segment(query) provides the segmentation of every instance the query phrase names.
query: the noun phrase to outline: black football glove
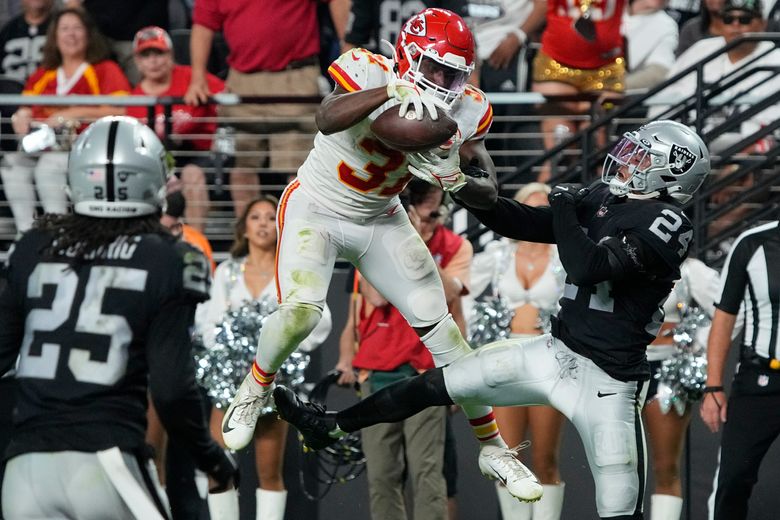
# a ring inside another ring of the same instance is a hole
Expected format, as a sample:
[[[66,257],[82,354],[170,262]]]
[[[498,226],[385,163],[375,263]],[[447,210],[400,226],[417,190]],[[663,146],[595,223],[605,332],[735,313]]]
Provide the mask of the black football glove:
[[[551,206],[555,206],[557,204],[571,204],[575,205],[588,194],[590,190],[577,183],[567,183],[554,186],[551,192],[548,196],[548,200]]]
[[[207,472],[208,476],[214,481],[215,485],[209,489],[209,493],[220,493],[230,489],[239,487],[239,475],[238,462],[230,451],[223,448],[219,462],[209,470]]]

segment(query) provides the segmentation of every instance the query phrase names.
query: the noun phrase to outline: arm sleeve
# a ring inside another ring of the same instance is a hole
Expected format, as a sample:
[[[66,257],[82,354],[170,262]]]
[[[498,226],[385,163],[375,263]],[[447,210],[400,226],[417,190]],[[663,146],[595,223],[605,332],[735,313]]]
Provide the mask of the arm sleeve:
[[[466,206],[473,215],[486,227],[502,236],[512,239],[545,243],[555,243],[555,236],[552,223],[552,210],[548,207],[533,207],[525,205],[504,197],[498,197],[496,205],[488,210],[480,210]]]
[[[163,305],[151,326],[148,337],[147,358],[149,369],[149,387],[157,411],[168,434],[188,451],[200,469],[209,472],[221,459],[221,452],[219,447],[211,438],[195,378],[195,368],[189,336],[189,331],[195,308],[194,303],[181,300],[173,300]]]
[[[748,281],[747,265],[752,255],[752,250],[748,246],[747,242],[740,237],[732,248],[728,255],[726,262],[721,273],[720,287],[718,292],[718,296],[716,300],[715,307],[727,313],[734,315],[738,314],[741,302],[743,301]]]
[[[209,299],[201,304],[201,309],[199,309],[196,316],[197,320],[197,330],[201,333],[205,345],[210,346],[214,345],[214,326],[221,321],[228,308],[228,296],[226,288],[229,266],[231,261],[229,260],[220,264],[217,268],[214,275],[214,279],[210,289],[210,295]]]

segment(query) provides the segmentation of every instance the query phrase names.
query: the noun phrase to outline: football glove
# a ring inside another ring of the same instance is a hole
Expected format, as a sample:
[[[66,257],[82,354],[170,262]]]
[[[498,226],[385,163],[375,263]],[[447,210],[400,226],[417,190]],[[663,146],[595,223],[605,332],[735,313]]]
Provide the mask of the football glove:
[[[441,157],[431,152],[413,153],[407,154],[409,172],[418,178],[449,192],[456,192],[466,184],[466,178],[460,167],[459,147],[452,147],[446,157]]]
[[[576,204],[591,191],[587,188],[583,188],[581,184],[571,183],[569,184],[561,184],[554,186],[548,196],[548,200],[551,206],[560,203],[565,203]]]
[[[387,94],[390,99],[394,99],[400,102],[399,117],[405,117],[410,105],[412,105],[417,120],[422,120],[425,109],[433,120],[437,120],[438,117],[436,101],[434,97],[422,91],[414,84],[406,80],[400,79],[393,73],[388,75]]]

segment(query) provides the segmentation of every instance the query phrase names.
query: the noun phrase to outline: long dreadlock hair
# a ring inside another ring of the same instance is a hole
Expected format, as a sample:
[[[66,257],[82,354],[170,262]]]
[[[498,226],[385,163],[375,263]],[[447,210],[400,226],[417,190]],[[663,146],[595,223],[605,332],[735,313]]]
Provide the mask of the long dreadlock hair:
[[[35,228],[52,233],[51,242],[43,248],[44,257],[51,258],[56,257],[64,259],[72,264],[80,264],[87,260],[86,256],[108,246],[120,236],[134,236],[144,234],[156,234],[172,237],[168,229],[160,224],[160,213],[131,218],[113,219],[92,217],[78,214],[46,214],[35,222]]]

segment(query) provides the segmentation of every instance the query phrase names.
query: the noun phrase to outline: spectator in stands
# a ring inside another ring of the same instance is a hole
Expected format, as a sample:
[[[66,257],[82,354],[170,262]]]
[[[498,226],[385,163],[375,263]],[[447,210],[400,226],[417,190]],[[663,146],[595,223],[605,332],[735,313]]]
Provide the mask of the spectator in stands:
[[[546,4],[544,0],[504,0],[491,4],[468,3],[468,19],[475,37],[478,62],[477,77],[479,87],[487,92],[511,92],[526,91],[529,86],[526,53],[521,51],[529,40],[540,30],[545,20]],[[529,107],[524,105],[504,104],[493,106],[495,120],[492,127],[493,134],[517,134],[523,132],[533,132],[528,123],[513,121],[500,121],[504,117],[529,115]],[[523,148],[523,142],[515,137],[487,139],[486,145],[491,152],[497,167],[510,167],[517,166],[517,159],[509,154]]]
[[[425,8],[430,7],[447,9],[455,12],[464,17],[469,14],[464,12],[464,0],[409,0],[405,1],[387,0],[361,1],[351,1],[349,16],[349,21],[344,38],[343,52],[356,47],[364,48],[375,53],[380,53],[392,58],[392,48],[382,44],[382,40],[394,43],[397,39],[403,21],[407,20]]]
[[[168,29],[168,0],[64,0],[65,5],[72,7],[81,7],[91,14],[95,20],[100,31],[108,40],[109,45],[115,57],[133,85],[141,79],[134,62],[133,39],[137,31],[144,27],[151,26],[159,26]]]
[[[197,0],[194,7],[191,41],[192,79],[185,99],[190,104],[206,103],[211,92],[206,77],[206,67],[214,32],[222,31],[230,49],[228,63],[230,67],[226,84],[229,91],[242,96],[320,96],[318,55],[320,50],[316,1],[290,2],[286,0],[271,0],[264,2],[250,2],[239,0]],[[294,175],[311,148],[316,130],[314,124],[315,104],[276,103],[220,107],[220,115],[229,118],[251,118],[250,122],[232,123],[245,134],[236,137],[236,166],[230,173],[231,192],[237,216],[242,214],[248,202],[257,196],[260,187],[258,171],[267,156],[271,171],[282,174],[284,184]],[[337,7],[343,7],[344,0],[331,0],[330,5],[335,20]]]
[[[579,4],[565,0],[546,0],[547,12],[545,29],[542,35],[541,48],[533,61],[533,90],[545,95],[571,95],[600,92],[614,94],[624,91],[625,66],[623,54],[623,37],[620,30],[626,0],[582,0]],[[556,127],[565,126],[570,133],[576,132],[580,125],[577,121],[551,117],[542,119],[541,126],[546,150],[556,145]],[[557,104],[564,110],[573,114],[586,114],[592,105],[588,102],[566,102]],[[545,165],[538,180],[545,183],[551,176],[549,165]]]
[[[204,344],[213,345],[216,325],[222,322],[227,313],[238,309],[250,302],[276,302],[275,261],[277,242],[276,217],[276,198],[263,196],[248,204],[235,226],[235,238],[231,250],[231,258],[217,266],[211,290],[211,298],[199,311],[196,320],[198,328],[202,333]],[[259,520],[283,520],[285,512],[287,495],[282,470],[288,425],[269,409],[264,410],[255,433],[254,444],[256,467],[260,487],[256,492],[257,507],[255,516]],[[325,341],[331,329],[332,323],[330,313],[326,305],[321,321],[299,347],[302,351],[311,351]],[[221,422],[230,400],[223,397],[215,402],[211,417],[211,431],[216,441],[223,445]],[[232,382],[234,390],[227,395],[233,395],[244,374],[225,374]],[[212,518],[225,518],[219,515],[214,504],[210,503]],[[245,350],[238,349],[230,353],[233,357],[245,355]],[[263,316],[258,318],[258,329],[265,320]],[[265,308],[271,311],[273,307],[270,303]],[[221,390],[219,395],[224,396],[226,391]]]
[[[701,14],[687,21],[681,28],[676,55],[679,56],[687,50],[695,43],[703,39],[716,37],[725,35],[725,27],[721,19],[721,10],[724,4],[724,0],[701,0]]]
[[[200,231],[204,231],[209,209],[209,198],[206,182],[206,171],[212,167],[210,152],[212,136],[216,130],[216,109],[214,105],[173,105],[172,110],[172,136],[165,136],[165,117],[162,105],[157,105],[154,127],[160,139],[169,138],[169,151],[173,151],[182,185],[182,190],[187,201],[185,217],[189,225]],[[191,66],[176,65],[171,39],[167,32],[159,27],[145,27],[135,35],[133,46],[136,64],[142,80],[133,89],[132,94],[183,97],[189,85],[192,72]],[[148,111],[146,107],[136,106],[127,108],[127,115],[146,120]],[[224,88],[223,82],[207,72],[207,81],[212,92],[221,92]]]
[[[698,85],[695,71],[658,94],[658,101],[686,99],[700,89],[716,83],[724,77],[743,67],[755,68],[780,66],[780,50],[776,49],[774,43],[753,41],[744,43],[718,56],[703,67],[703,80],[706,85]],[[760,0],[726,0],[720,15],[724,28],[724,36],[713,37],[698,41],[680,56],[669,73],[670,77],[686,69],[747,33],[762,32],[766,27]],[[751,99],[727,104],[713,114],[704,124],[705,128],[710,129],[723,122],[733,114],[780,90],[780,76],[768,71],[762,71],[748,76],[742,81],[723,92],[719,97],[729,99],[741,92]],[[716,154],[774,121],[780,116],[780,107],[775,105],[757,114],[743,123],[738,131],[726,133],[716,138],[710,145],[711,151]],[[738,192],[755,183],[755,176],[751,173],[712,196],[711,203],[724,204]],[[710,232],[715,233],[739,220],[748,208],[743,205],[710,223]],[[653,106],[648,113],[655,119],[669,108],[664,106]],[[768,144],[763,140],[743,151],[750,153],[759,150]],[[724,175],[734,168],[729,167],[717,174]],[[692,114],[688,117],[692,120],[696,116]]]
[[[448,518],[448,496],[444,470],[446,407],[426,410],[402,422],[376,425],[361,432],[362,447],[366,457],[372,519],[377,520],[406,519],[406,508],[403,489],[407,473],[413,485],[413,517],[417,519],[444,520]],[[341,373],[339,383],[348,384],[355,382],[353,367],[359,370],[359,379],[364,397],[388,385],[435,367],[432,356],[397,309],[389,304],[383,296],[365,280],[360,280],[351,300],[347,321],[340,337],[340,356],[336,367]],[[445,227],[442,222],[444,216],[443,191],[422,181],[412,181],[409,186],[409,218],[435,258],[444,284],[447,302],[457,322],[464,323],[460,301],[461,295],[467,292],[470,262],[473,254],[471,244]]]
[[[50,23],[44,47],[42,64],[28,80],[24,91],[24,95],[112,95],[127,94],[130,87],[118,64],[107,59],[108,49],[90,17],[83,10],[70,8],[57,12]],[[35,210],[34,179],[39,197],[46,213],[64,213],[67,208],[67,198],[64,190],[67,161],[67,151],[51,151],[38,157],[21,152],[6,154],[0,170],[5,191],[10,204],[18,232],[24,232],[32,226]],[[124,109],[110,106],[75,106],[66,108],[35,105],[31,107],[21,107],[12,118],[13,131],[20,136],[27,134],[35,123],[44,123],[54,129],[80,131],[85,120],[93,120],[104,116],[124,113]]]
[[[0,74],[17,80],[24,83],[27,79],[38,67],[42,59],[42,49],[46,39],[46,33],[55,0],[22,0],[23,12],[9,21],[0,31]]]
[[[491,289],[506,300],[513,313],[510,324],[510,337],[516,339],[537,337],[549,325],[551,316],[557,314],[559,307],[558,302],[563,293],[566,274],[561,264],[556,245],[501,239],[486,244],[484,251],[476,255],[472,267],[472,295],[479,296],[492,284],[496,284]],[[529,464],[543,485],[544,491],[541,500],[533,504],[521,503],[511,496],[500,482],[496,487],[503,520],[519,520],[530,519],[559,520],[563,505],[565,485],[561,480],[558,463],[565,416],[550,406],[528,407],[494,407],[494,413],[500,430],[510,446],[518,446],[531,436],[531,455],[534,464]],[[548,196],[551,190],[549,185],[533,182],[527,184],[514,195],[515,201],[534,207],[549,207]],[[483,346],[472,343],[473,348]],[[474,316],[469,308],[469,315]]]
[[[623,33],[627,41],[628,72],[625,77],[626,89],[651,88],[664,80],[675,59],[675,52],[678,42],[678,27],[674,19],[663,10],[667,0],[629,0],[629,7],[623,22]]]

